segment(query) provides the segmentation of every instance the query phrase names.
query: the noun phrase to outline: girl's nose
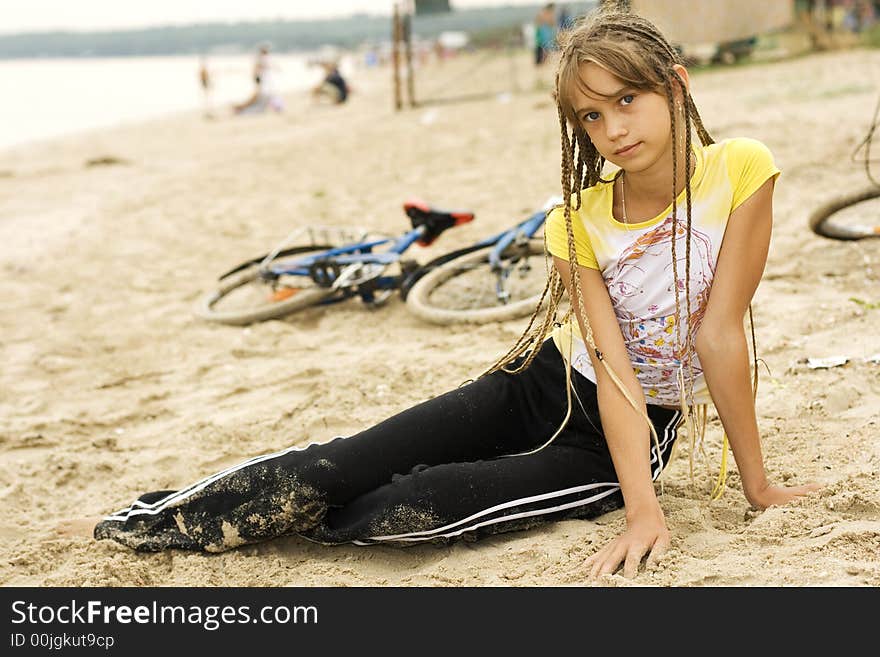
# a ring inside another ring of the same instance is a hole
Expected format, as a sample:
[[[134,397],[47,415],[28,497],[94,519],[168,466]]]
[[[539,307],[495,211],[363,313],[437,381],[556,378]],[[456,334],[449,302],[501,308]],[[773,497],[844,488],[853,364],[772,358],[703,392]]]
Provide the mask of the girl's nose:
[[[609,141],[613,141],[628,134],[628,131],[623,120],[621,118],[611,117],[606,117],[606,136]]]

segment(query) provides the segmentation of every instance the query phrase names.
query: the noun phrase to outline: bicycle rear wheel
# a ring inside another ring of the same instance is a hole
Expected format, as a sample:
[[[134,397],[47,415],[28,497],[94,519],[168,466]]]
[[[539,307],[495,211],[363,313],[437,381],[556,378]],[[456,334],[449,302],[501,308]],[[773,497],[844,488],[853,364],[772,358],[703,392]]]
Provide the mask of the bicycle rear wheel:
[[[493,247],[489,246],[464,254],[434,268],[416,281],[407,294],[406,303],[409,310],[425,321],[442,325],[469,323],[478,324],[504,321],[528,315],[534,312],[546,282],[544,244],[542,239],[532,239],[524,245],[509,247],[502,256],[502,266],[512,269],[505,285],[506,299],[499,298],[497,288],[499,277],[490,267],[489,255]]]
[[[840,196],[829,201],[818,208],[810,215],[808,223],[812,231],[817,235],[831,239],[850,241],[873,237],[880,237],[880,210],[875,204],[868,204],[862,209],[861,204],[880,197],[880,187],[873,186],[866,189]],[[865,210],[875,217],[873,225],[865,224],[863,219]],[[858,211],[852,206],[859,206]]]
[[[199,317],[209,321],[231,325],[243,325],[278,318],[324,301],[339,293],[333,289],[318,286],[310,277],[302,275],[283,275],[268,277],[264,275],[267,267],[280,268],[285,260],[324,251],[333,247],[325,246],[309,246],[296,249],[288,249],[265,265],[248,263],[221,279],[216,289],[199,298],[193,312]]]

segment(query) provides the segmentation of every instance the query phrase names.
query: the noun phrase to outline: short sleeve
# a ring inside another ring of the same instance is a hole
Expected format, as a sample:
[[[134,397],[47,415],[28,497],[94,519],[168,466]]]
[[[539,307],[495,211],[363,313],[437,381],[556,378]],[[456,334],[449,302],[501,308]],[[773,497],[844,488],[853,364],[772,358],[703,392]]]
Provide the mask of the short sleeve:
[[[544,227],[547,249],[551,255],[569,262],[569,252],[567,234],[565,226],[564,207],[558,206],[549,213]],[[598,270],[600,269],[588,236],[581,219],[577,212],[572,208],[571,218],[572,222],[572,227],[578,264],[582,266]]]
[[[746,138],[737,138],[730,141],[727,150],[727,158],[728,170],[733,193],[731,212],[737,208],[764,184],[768,179],[777,177],[781,172],[776,166],[771,152],[763,143],[757,140]]]

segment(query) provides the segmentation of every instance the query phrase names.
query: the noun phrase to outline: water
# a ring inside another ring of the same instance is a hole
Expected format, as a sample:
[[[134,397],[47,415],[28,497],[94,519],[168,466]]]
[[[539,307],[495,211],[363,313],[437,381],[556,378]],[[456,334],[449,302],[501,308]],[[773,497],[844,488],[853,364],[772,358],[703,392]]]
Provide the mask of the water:
[[[205,107],[205,99],[198,79],[199,59],[195,56],[172,57],[12,60],[0,60],[0,88],[4,99],[0,116],[0,148],[123,123],[140,121],[178,112],[200,110]],[[227,111],[232,103],[243,101],[252,94],[254,87],[252,77],[253,55],[210,56],[207,61],[213,80],[212,103],[217,111]],[[275,55],[272,60],[277,67],[274,80],[279,93],[303,90],[317,83],[321,76],[320,69],[308,66],[306,55]]]

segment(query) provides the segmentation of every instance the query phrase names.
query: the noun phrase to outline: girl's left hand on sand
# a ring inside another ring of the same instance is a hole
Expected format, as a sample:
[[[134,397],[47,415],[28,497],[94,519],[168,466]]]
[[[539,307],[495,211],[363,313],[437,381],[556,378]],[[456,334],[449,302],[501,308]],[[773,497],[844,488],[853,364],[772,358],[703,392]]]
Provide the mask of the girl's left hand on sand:
[[[819,490],[823,488],[822,484],[814,483],[809,483],[804,485],[787,487],[783,486],[769,485],[762,489],[756,492],[752,492],[746,491],[746,495],[749,502],[758,509],[763,510],[772,506],[779,506],[784,505],[797,498]]]

